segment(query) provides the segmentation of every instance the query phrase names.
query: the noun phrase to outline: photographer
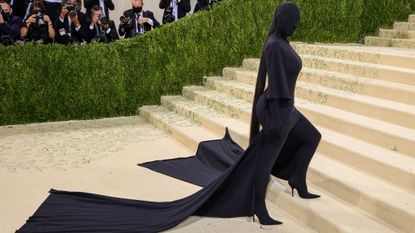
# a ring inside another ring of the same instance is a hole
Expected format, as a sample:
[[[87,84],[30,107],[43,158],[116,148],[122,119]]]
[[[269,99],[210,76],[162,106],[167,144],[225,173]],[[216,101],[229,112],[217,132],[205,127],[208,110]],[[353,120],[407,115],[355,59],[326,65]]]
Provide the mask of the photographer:
[[[191,10],[190,1],[191,0],[160,0],[159,7],[160,9],[164,9],[163,20],[162,19],[163,24],[174,22],[183,17]]]
[[[13,11],[11,7],[8,3],[4,2],[0,2],[0,42],[4,45],[9,45],[14,43],[19,36],[19,31],[22,25],[22,19],[17,16],[13,15]]]
[[[45,8],[45,12],[44,13],[48,15],[52,21],[53,22],[55,22],[57,19],[59,15],[62,0],[43,0]]]
[[[113,11],[115,8],[115,6],[112,0],[84,0],[84,6],[86,10],[86,14],[89,15],[91,14],[91,10],[93,6],[97,5],[101,7],[102,10],[103,8],[102,16],[104,17],[108,17],[109,19],[109,10]]]
[[[90,22],[87,24],[89,25],[86,30],[86,38],[88,43],[93,42],[98,42],[107,43],[119,39],[119,37],[115,27],[115,23],[107,17],[103,17],[102,14],[102,10],[100,6],[97,5],[92,7],[91,11],[91,15]]]
[[[30,15],[25,21],[23,26],[20,31],[21,38],[27,41],[35,41],[39,43],[48,43],[52,42],[55,37],[55,31],[51,20],[48,15],[44,14],[45,8],[42,1],[34,2],[31,6],[29,11]]]
[[[160,26],[159,22],[154,18],[153,12],[149,11],[143,11],[143,0],[132,0],[132,9],[125,11],[120,18],[119,32],[120,36],[125,36],[125,38],[130,38],[138,35],[145,34],[143,33],[149,31],[152,29]]]
[[[26,7],[26,1],[28,0],[2,0],[1,2],[5,2],[9,4],[13,10],[13,14],[16,16],[21,17],[19,18],[23,19],[26,10],[25,5]]]
[[[195,13],[201,10],[209,10],[215,5],[216,5],[220,4],[221,0],[198,0],[195,6],[194,13]]]
[[[54,27],[57,34],[55,39],[57,43],[64,44],[80,44],[84,41],[85,35],[84,28],[87,27],[87,18],[85,14],[80,11],[81,7],[80,1],[74,0],[64,0],[62,4],[61,11],[58,19],[54,22]]]

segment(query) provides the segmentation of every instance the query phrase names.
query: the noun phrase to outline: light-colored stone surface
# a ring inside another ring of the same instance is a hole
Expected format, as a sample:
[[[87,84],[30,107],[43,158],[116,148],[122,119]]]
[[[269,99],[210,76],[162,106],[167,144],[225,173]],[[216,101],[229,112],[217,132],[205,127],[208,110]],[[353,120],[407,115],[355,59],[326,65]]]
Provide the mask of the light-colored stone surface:
[[[287,210],[308,226],[320,232],[410,232],[414,229],[415,213],[412,209],[415,205],[415,159],[414,155],[415,133],[413,122],[415,105],[413,101],[415,90],[415,51],[401,48],[371,47],[352,44],[316,44],[292,43],[299,53],[303,62],[303,70],[297,83],[296,96],[296,107],[319,129],[323,136],[318,151],[310,165],[308,178],[311,190],[322,194],[324,198],[309,201],[292,199],[287,193],[287,184],[274,178],[268,193],[268,200]],[[169,111],[169,119],[177,118],[179,122],[186,118],[191,130],[179,129],[169,125],[157,113],[145,107],[146,118],[156,126],[166,131],[178,131],[182,142],[191,149],[198,141],[191,132],[197,128],[198,135],[215,133],[220,136],[227,126],[237,142],[246,147],[248,141],[251,106],[259,63],[259,59],[245,59],[241,68],[223,68],[223,77],[206,77],[204,86],[189,86],[183,88],[182,96],[162,97],[162,105],[158,111]]]
[[[395,47],[402,48],[415,49],[415,39],[395,38],[372,37],[371,37],[366,37],[365,40],[365,44],[370,46],[385,47]]]
[[[415,49],[415,15],[409,15],[407,22],[395,22],[392,29],[379,29],[379,37],[369,36],[365,37],[365,44],[370,46],[383,47],[394,47],[411,49]]]
[[[43,201],[51,188],[63,190],[89,192],[125,198],[156,201],[166,201],[178,199],[189,195],[197,191],[200,187],[150,171],[136,165],[142,162],[190,155],[195,153],[165,134],[137,117],[129,117],[86,121],[75,121],[0,127],[0,145],[8,144],[0,150],[0,188],[0,232],[11,233],[21,226]],[[285,222],[282,226],[263,229],[258,223],[254,223],[248,218],[232,218],[228,219],[192,217],[167,232],[229,232],[233,230],[240,232],[260,232],[279,229],[284,232],[313,232],[277,206],[269,203],[270,212],[276,218]],[[77,163],[87,159],[89,163]],[[4,162],[5,158],[9,162],[6,167]],[[49,150],[48,156],[43,155]],[[212,139],[211,135],[207,136]]]
[[[307,201],[294,198],[287,192],[287,184],[277,179],[273,179],[268,192],[268,199],[299,219],[320,232],[392,232],[393,227],[386,227],[367,217],[344,205],[333,199],[325,194],[324,198],[317,200],[311,200]],[[225,127],[230,128],[231,132],[237,127],[242,126],[236,126],[228,125],[226,119],[215,122],[218,127],[211,127],[213,122],[203,122],[203,113],[192,112],[192,118],[188,118],[189,130],[182,130],[183,136],[187,138],[188,143],[186,145],[191,147],[198,142],[195,138],[193,131],[194,127],[198,127],[198,132],[204,130],[206,135],[210,135],[210,130],[214,130],[218,138],[222,134]],[[177,118],[180,122],[184,115],[189,115],[188,110],[186,111],[180,103],[174,106],[169,106],[173,112],[177,112],[178,114],[169,113],[169,119]],[[144,108],[143,111],[147,111],[146,117],[151,118],[159,118],[157,111],[153,112],[149,108]],[[156,126],[163,130],[178,130],[171,124],[169,129],[165,129],[165,124],[157,120]],[[247,134],[240,139],[236,139],[237,142],[242,144],[241,140],[248,141]],[[323,191],[316,189],[313,184],[310,191],[320,193]],[[201,109],[200,104],[194,103],[194,109]],[[177,101],[181,102],[184,100],[177,98],[171,101]],[[315,184],[325,183],[318,180]],[[248,129],[247,125],[243,128]],[[205,136],[206,140],[209,136]],[[215,116],[217,113],[213,113]]]

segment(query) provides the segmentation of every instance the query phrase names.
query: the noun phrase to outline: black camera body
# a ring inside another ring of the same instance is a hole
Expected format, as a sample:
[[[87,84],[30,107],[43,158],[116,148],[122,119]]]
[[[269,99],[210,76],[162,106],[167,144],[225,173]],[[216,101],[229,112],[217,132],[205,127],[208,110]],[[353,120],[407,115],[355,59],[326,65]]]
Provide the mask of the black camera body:
[[[46,23],[43,18],[44,18],[44,14],[41,12],[37,12],[39,13],[35,14],[36,20],[37,25],[41,26],[46,25]]]
[[[68,10],[68,15],[71,17],[73,17],[77,15],[76,9],[77,11],[77,9],[75,5],[70,3],[66,3],[64,7]]]
[[[1,35],[0,38],[0,43],[6,46],[9,45],[10,45],[14,44],[14,40],[13,39],[10,35],[6,34],[5,35]]]
[[[105,32],[102,31],[102,32],[96,35],[97,36],[90,41],[92,42],[107,43],[108,43],[108,38]]]
[[[105,16],[100,18],[100,23],[106,25],[109,23],[109,17]]]
[[[119,20],[120,20],[120,27],[127,28],[131,28],[132,26],[132,19],[130,17],[126,17],[123,15],[122,15]]]
[[[75,5],[70,3],[66,3],[65,6],[65,7],[68,11],[68,12],[76,10],[76,9]]]
[[[162,24],[170,23],[175,21],[175,17],[173,13],[173,8],[171,7],[167,7],[169,8],[166,8],[164,16],[162,22],[164,23]]]

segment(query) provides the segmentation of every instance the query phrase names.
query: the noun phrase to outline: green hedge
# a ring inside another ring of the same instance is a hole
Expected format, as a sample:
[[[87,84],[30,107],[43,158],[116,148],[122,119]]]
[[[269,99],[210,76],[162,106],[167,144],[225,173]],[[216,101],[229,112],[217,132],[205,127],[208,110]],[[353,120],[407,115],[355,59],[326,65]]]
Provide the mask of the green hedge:
[[[407,21],[409,13],[412,13],[412,9],[415,10],[415,0],[364,0],[364,7],[363,13],[361,18],[362,26],[362,35],[368,34],[373,34],[380,27],[391,27],[394,21]]]
[[[55,45],[45,45],[26,44],[22,46],[0,47],[0,125],[76,119],[87,119],[130,115],[135,114],[139,106],[159,103],[160,95],[179,94],[183,85],[201,84],[204,75],[219,75],[225,66],[238,66],[245,57],[259,57],[271,20],[275,7],[282,0],[226,0],[211,12],[201,12],[133,39],[123,40],[110,44],[95,44],[78,47]],[[402,16],[402,8],[408,1],[328,0],[298,0],[303,16],[299,29],[293,39],[312,42],[358,42],[360,36],[393,19]],[[382,20],[384,12],[378,13],[375,2],[388,2],[388,6],[392,9],[387,16],[387,20]],[[371,21],[367,19],[373,18],[379,19]]]

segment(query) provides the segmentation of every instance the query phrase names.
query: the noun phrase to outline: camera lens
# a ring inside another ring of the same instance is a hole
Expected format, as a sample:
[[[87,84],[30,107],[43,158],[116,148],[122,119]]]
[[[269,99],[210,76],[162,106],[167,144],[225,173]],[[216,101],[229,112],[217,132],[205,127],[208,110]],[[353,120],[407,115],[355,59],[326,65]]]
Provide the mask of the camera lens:
[[[69,15],[69,16],[73,17],[77,15],[77,12],[74,10],[73,10],[68,13]]]
[[[109,18],[107,17],[102,17],[100,20],[101,24],[108,24],[109,20]]]

